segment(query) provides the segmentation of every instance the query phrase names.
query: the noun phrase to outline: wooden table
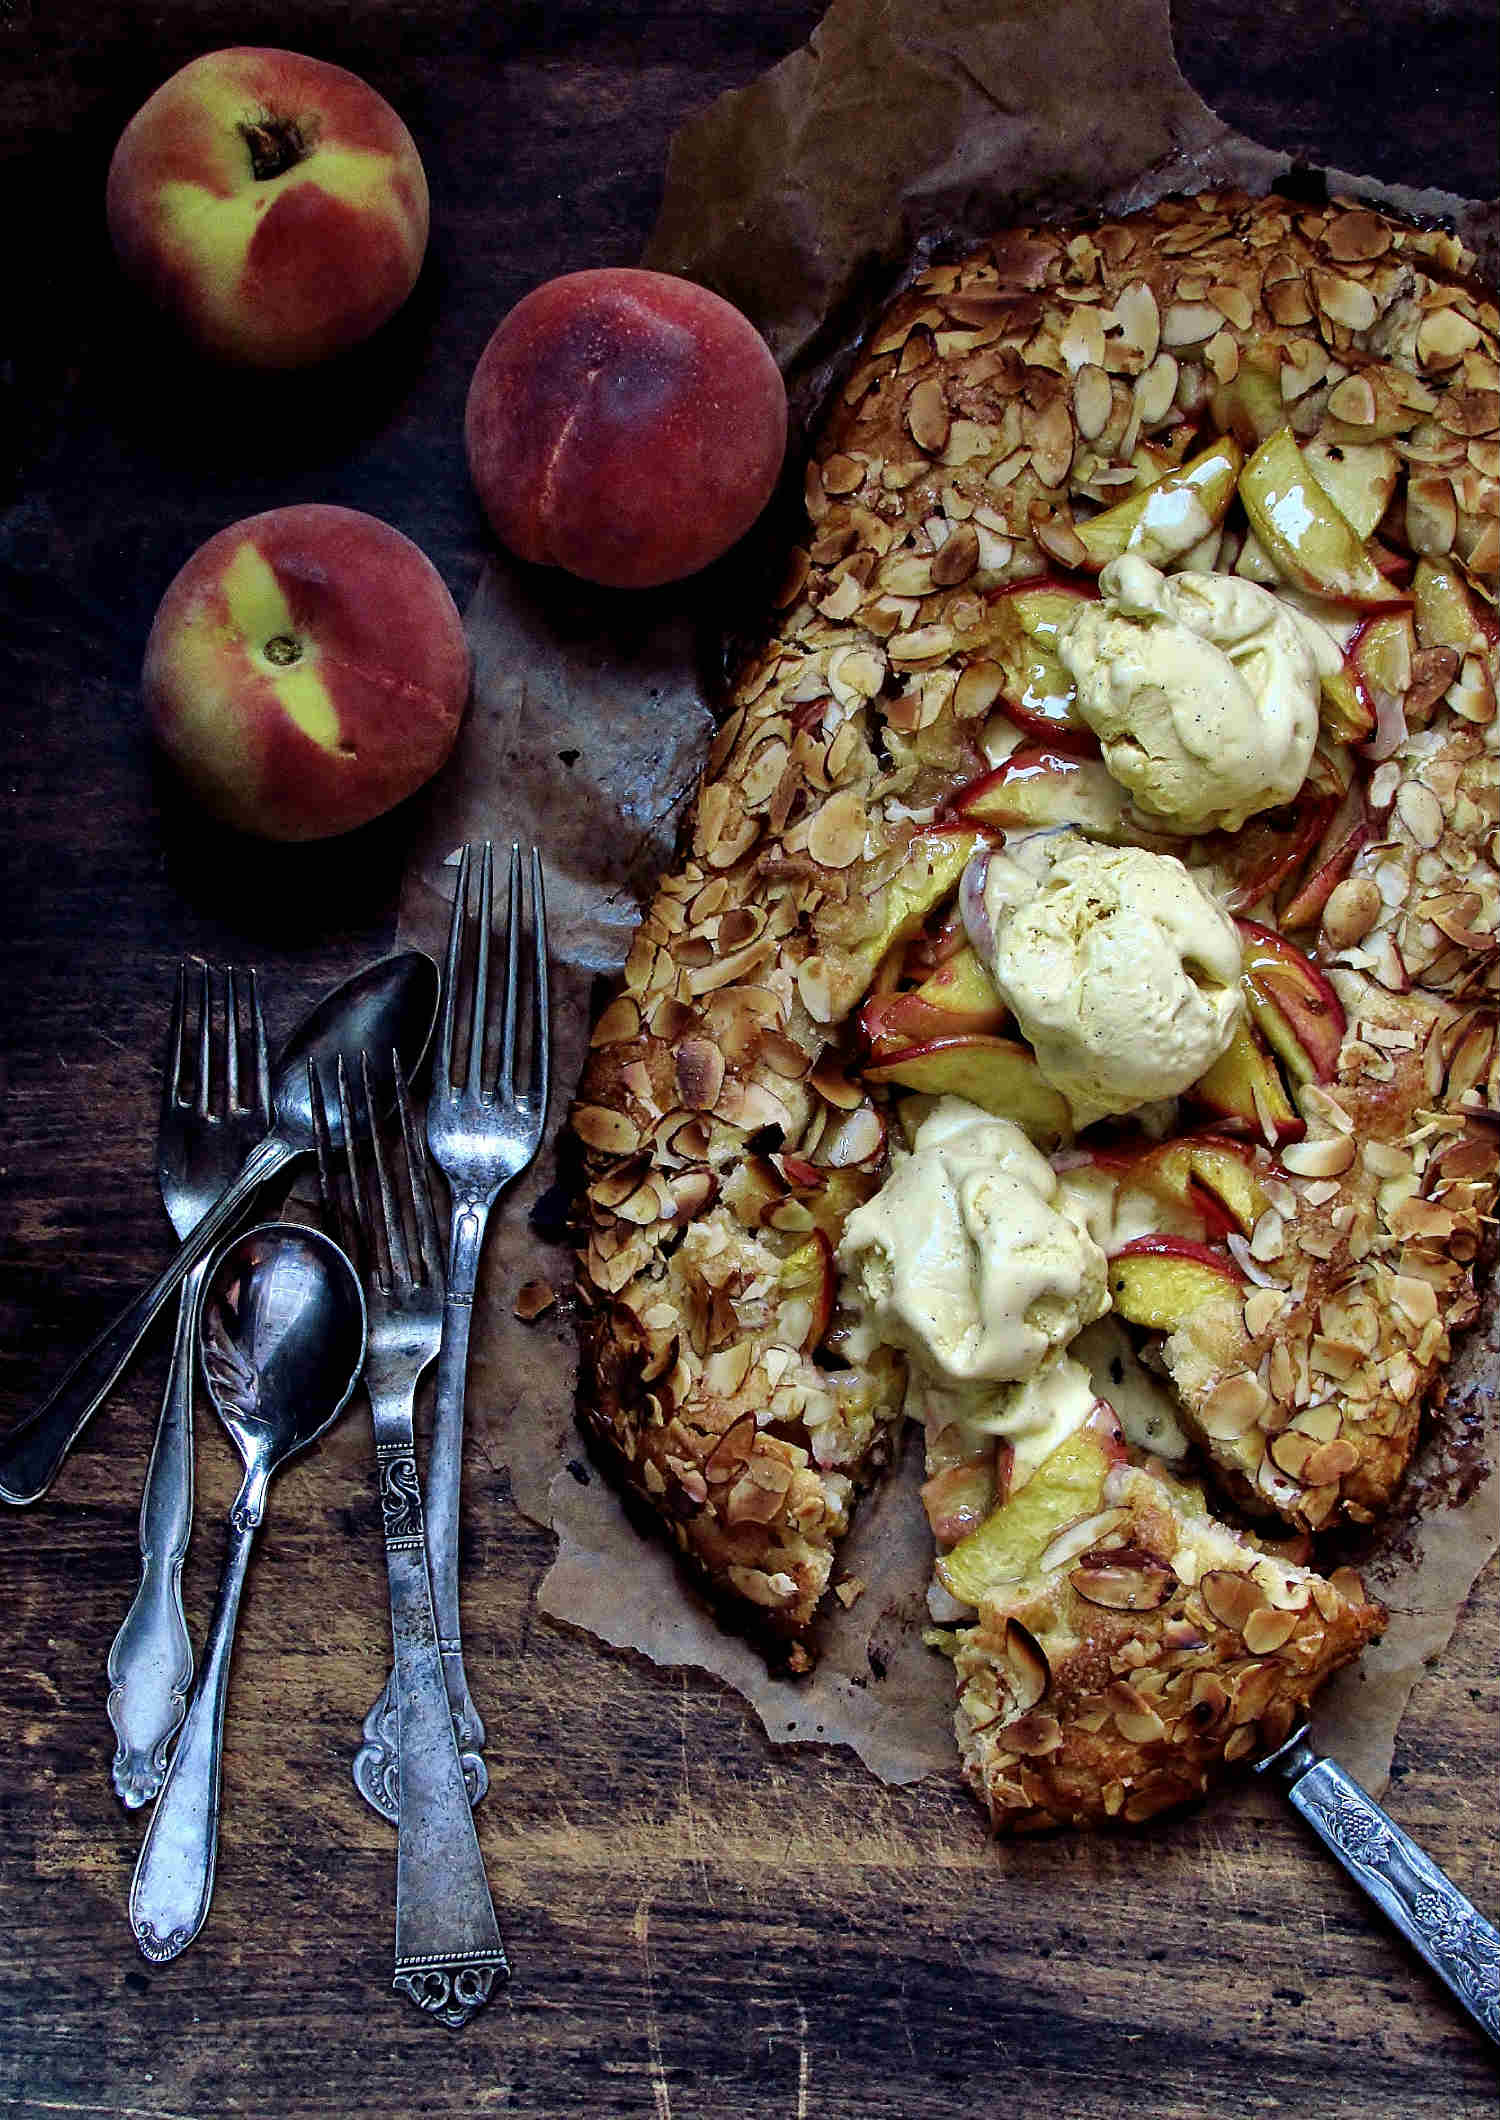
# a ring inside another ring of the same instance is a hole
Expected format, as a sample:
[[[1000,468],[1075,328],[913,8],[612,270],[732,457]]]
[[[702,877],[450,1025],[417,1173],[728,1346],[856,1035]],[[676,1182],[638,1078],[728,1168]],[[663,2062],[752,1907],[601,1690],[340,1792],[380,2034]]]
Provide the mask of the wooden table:
[[[140,1830],[110,1793],[102,1665],[134,1582],[136,1502],[166,1358],[156,1341],[40,1508],[1,1520],[0,2087],[16,2113],[575,2113],[734,2120],[1013,2112],[1029,2116],[1442,2116],[1493,2111],[1493,2067],[1478,2037],[1267,1793],[1249,1788],[1149,1835],[994,1847],[955,1781],[886,1789],[844,1753],[774,1752],[740,1702],[707,1682],[642,1667],[540,1620],[532,1602],[551,1542],[519,1518],[478,1435],[465,1496],[470,1670],[492,1734],[495,1782],[479,1823],[515,1982],[464,2035],[445,2033],[389,1994],[393,1841],[350,1792],[348,1742],[386,1664],[382,1571],[361,1421],[348,1420],[279,1493],[246,1605],[231,1705],[220,1878],[209,1927],[183,1960],[154,1972],[135,1955],[122,1915]],[[545,275],[636,258],[653,219],[668,136],[685,116],[803,42],[820,12],[810,0],[585,0],[495,8],[466,1],[176,0],[168,7],[0,0],[13,485],[0,538],[4,723],[4,1089],[0,1117],[0,1421],[26,1410],[76,1347],[166,1255],[166,1228],[150,1178],[169,968],[183,950],[260,963],[278,1036],[330,980],[388,947],[411,818],[403,812],[346,843],[259,859],[194,830],[155,775],[135,698],[144,633],[164,584],[201,539],[232,518],[285,500],[333,499],[387,516],[424,544],[463,604],[488,548],[464,470],[459,417],[471,364],[501,311]],[[422,146],[436,203],[429,270],[379,352],[328,378],[254,387],[203,374],[120,296],[102,225],[102,176],[118,129],[160,79],[196,52],[238,40],[283,44],[352,64],[401,108]],[[1306,8],[1297,0],[1177,0],[1178,43],[1192,81],[1240,128],[1305,156],[1483,194],[1494,190],[1493,8],[1484,0]],[[1494,1574],[1414,1702],[1399,1743],[1391,1805],[1465,1889],[1494,1911]],[[201,1639],[234,1475],[217,1434],[204,1443],[187,1606]]]

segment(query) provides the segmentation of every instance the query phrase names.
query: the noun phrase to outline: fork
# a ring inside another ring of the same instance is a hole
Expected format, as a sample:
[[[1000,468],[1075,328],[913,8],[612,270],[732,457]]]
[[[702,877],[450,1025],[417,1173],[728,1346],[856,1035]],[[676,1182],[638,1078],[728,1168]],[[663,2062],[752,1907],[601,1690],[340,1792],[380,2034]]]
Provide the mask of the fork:
[[[182,1283],[174,1348],[142,1497],[139,1524],[141,1567],[138,1589],[109,1651],[107,1712],[118,1739],[111,1775],[118,1797],[132,1810],[155,1798],[164,1779],[167,1748],[183,1719],[194,1664],[182,1601],[181,1581],[193,1510],[193,1337],[207,1258]],[[212,1031],[214,974],[207,962],[199,962],[196,1062],[187,1035],[190,959],[179,962],[158,1131],[158,1176],[165,1208],[178,1238],[185,1240],[224,1191],[272,1124],[267,1040],[255,971],[226,970],[222,1039],[216,1041]],[[248,1009],[254,1080],[248,1101],[241,1102],[240,1021],[242,999]]]
[[[476,1835],[445,1686],[428,1569],[413,1428],[413,1406],[419,1379],[436,1357],[442,1332],[444,1278],[424,1150],[399,1058],[392,1054],[403,1156],[389,1159],[375,1128],[368,1053],[362,1053],[363,1125],[357,1136],[347,1073],[340,1057],[336,1081],[345,1154],[345,1183],[338,1183],[321,1085],[311,1065],[308,1073],[322,1202],[364,1281],[368,1323],[365,1381],[372,1411],[394,1648],[394,1687],[399,1735],[395,1989],[446,2024],[459,2027],[488,2000],[494,1980],[509,1975]],[[366,1197],[372,1175],[377,1204]],[[362,1169],[361,1137],[370,1146]]]
[[[459,987],[475,844],[463,847],[448,934],[440,1037],[427,1110],[427,1146],[450,1187],[451,1211],[447,1281],[427,1482],[427,1542],[443,1667],[470,1799],[477,1804],[489,1784],[482,1752],[486,1732],[469,1693],[461,1651],[458,1562],[462,1443],[470,1329],[480,1256],[490,1213],[502,1189],[532,1164],[542,1140],[548,1103],[550,1047],[547,945],[543,873],[536,849],[530,855],[533,920],[532,1057],[525,1088],[517,1089],[518,996],[522,891],[520,848],[510,848],[506,975],[493,1083],[485,1087],[489,959],[493,912],[493,847],[487,840],[481,851],[479,901],[466,1062],[461,1086],[454,1079]],[[355,1761],[355,1783],[370,1806],[394,1821],[398,1739],[393,1676],[363,1724],[365,1741]]]

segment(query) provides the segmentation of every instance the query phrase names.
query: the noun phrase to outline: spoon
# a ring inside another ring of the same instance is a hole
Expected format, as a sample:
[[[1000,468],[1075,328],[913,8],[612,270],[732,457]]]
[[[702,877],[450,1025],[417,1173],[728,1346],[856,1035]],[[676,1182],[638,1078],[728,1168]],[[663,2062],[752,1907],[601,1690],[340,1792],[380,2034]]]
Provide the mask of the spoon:
[[[204,1292],[200,1342],[210,1396],[245,1465],[245,1476],[229,1515],[228,1545],[199,1681],[139,1856],[129,1899],[130,1924],[142,1953],[154,1962],[170,1960],[189,1944],[204,1924],[212,1894],[218,1838],[224,1715],[237,1614],[256,1532],[263,1516],[270,1479],[284,1462],[323,1433],[348,1401],[364,1361],[366,1324],[361,1285],[345,1253],[320,1230],[289,1223],[263,1224],[231,1240],[212,1264]]]
[[[332,1105],[338,1057],[355,1073],[362,1050],[387,1057],[394,1047],[409,1080],[420,1068],[436,1020],[439,980],[437,965],[423,953],[409,950],[366,967],[322,999],[295,1030],[279,1057],[272,1078],[273,1126],[251,1152],[234,1181],[182,1245],[172,1263],[90,1345],[43,1404],[0,1438],[0,1500],[19,1506],[35,1502],[46,1492],[67,1454],[141,1342],[156,1315],[197,1261],[207,1256],[241,1216],[260,1185],[315,1147],[308,1083],[310,1061],[327,1087]],[[376,1065],[375,1084],[382,1115],[394,1106],[395,1090],[388,1059]]]

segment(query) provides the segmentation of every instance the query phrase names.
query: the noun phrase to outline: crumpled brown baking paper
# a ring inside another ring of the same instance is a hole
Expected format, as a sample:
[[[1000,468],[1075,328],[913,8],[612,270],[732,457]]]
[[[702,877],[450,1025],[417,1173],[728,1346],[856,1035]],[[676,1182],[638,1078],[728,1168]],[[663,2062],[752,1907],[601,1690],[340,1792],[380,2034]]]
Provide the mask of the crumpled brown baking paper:
[[[764,331],[787,375],[796,412],[810,426],[829,376],[874,309],[929,248],[1029,218],[1144,206],[1167,192],[1228,183],[1263,192],[1286,170],[1285,159],[1229,131],[1185,83],[1172,56],[1166,0],[837,0],[805,49],[688,124],[673,143],[661,216],[644,263],[699,279],[731,297]],[[585,1052],[592,987],[622,965],[641,900],[667,861],[713,725],[701,641],[703,586],[621,597],[496,558],[466,615],[476,661],[474,700],[454,762],[435,789],[402,896],[401,936],[441,953],[457,846],[468,836],[537,843],[545,853],[554,975],[554,1138]],[[546,1244],[552,1141],[494,1218],[474,1323],[470,1447],[508,1468],[516,1506],[558,1534],[559,1554],[539,1589],[541,1609],[615,1646],[717,1675],[747,1699],[775,1742],[844,1741],[889,1782],[955,1770],[950,1667],[920,1645],[931,1549],[914,1477],[916,1452],[862,1508],[839,1571],[867,1585],[848,1611],[831,1598],[813,1676],[774,1681],[755,1652],[716,1626],[663,1547],[641,1539],[584,1453],[572,1418],[575,1366],[567,1253]],[[1500,1540],[1500,1352],[1494,1304],[1462,1353],[1395,1520],[1357,1560],[1393,1615],[1387,1636],[1325,1694],[1317,1735],[1370,1789],[1384,1788],[1400,1718],[1424,1664],[1445,1647],[1465,1596]],[[1329,171],[1329,189],[1378,199],[1409,215],[1450,217],[1494,277],[1500,254],[1495,207]],[[519,1287],[544,1277],[561,1300],[530,1325],[513,1315]]]

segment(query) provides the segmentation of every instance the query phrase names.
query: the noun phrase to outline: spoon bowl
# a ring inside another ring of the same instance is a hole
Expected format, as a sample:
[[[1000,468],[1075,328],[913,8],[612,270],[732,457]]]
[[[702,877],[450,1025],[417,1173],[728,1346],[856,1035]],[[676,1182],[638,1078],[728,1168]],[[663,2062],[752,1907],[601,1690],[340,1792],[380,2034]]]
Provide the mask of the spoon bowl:
[[[363,1364],[366,1313],[360,1284],[341,1249],[318,1229],[287,1223],[263,1224],[228,1242],[214,1263],[207,1282],[200,1331],[204,1375],[215,1410],[234,1442],[246,1470],[246,1485],[235,1507],[240,1519],[252,1486],[263,1505],[264,1485],[285,1460],[314,1441],[342,1411]]]
[[[423,952],[405,951],[362,969],[318,1003],[292,1034],[276,1059],[272,1087],[277,1132],[297,1145],[297,1153],[310,1153],[315,1145],[308,1075],[310,1062],[324,1088],[333,1146],[343,1146],[336,1083],[339,1058],[352,1079],[358,1079],[362,1053],[368,1053],[380,1110],[371,1113],[372,1124],[394,1108],[395,1092],[389,1057],[396,1050],[408,1082],[417,1074],[425,1057],[436,1020],[440,981],[437,964]]]
[[[194,1939],[207,1916],[215,1873],[220,1808],[224,1715],[237,1614],[256,1532],[263,1518],[269,1481],[279,1467],[323,1433],[348,1402],[363,1365],[367,1322],[361,1284],[345,1253],[321,1231],[300,1224],[265,1224],[230,1240],[211,1262],[205,1284],[199,1336],[210,1395],[246,1469],[229,1517],[229,1540],[198,1684],[140,1853],[128,1903],[132,1930],[143,1954],[156,1963],[175,1957]]]

